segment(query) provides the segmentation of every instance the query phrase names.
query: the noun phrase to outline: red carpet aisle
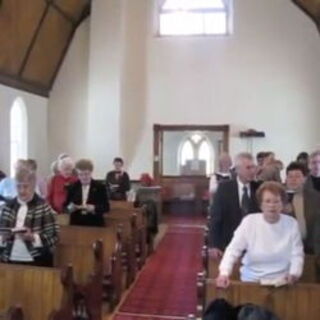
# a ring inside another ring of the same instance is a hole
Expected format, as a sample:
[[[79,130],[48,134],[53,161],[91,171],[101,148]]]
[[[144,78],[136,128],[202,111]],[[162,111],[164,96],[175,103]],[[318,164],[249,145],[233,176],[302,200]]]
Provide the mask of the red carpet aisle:
[[[143,320],[183,319],[190,313],[195,313],[196,309],[196,278],[197,272],[201,271],[201,248],[203,244],[203,227],[196,222],[195,224],[188,221],[182,225],[172,224],[173,220],[169,226],[168,230],[153,256],[148,261],[135,285],[123,303],[114,319],[119,320]]]

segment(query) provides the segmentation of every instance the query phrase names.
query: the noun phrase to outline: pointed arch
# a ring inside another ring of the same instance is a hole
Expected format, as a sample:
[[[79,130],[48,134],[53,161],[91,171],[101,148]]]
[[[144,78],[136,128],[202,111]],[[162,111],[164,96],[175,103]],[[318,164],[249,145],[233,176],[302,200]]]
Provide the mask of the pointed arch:
[[[12,177],[14,174],[14,167],[17,160],[22,158],[25,159],[27,158],[28,141],[28,126],[27,111],[26,106],[24,101],[21,97],[17,97],[14,101],[11,108],[10,113],[10,172]]]

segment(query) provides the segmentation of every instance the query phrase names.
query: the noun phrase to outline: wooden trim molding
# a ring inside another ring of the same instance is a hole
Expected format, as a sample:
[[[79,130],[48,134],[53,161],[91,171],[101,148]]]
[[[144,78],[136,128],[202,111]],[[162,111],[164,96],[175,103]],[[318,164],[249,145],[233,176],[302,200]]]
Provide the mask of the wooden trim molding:
[[[7,86],[17,89],[21,90],[34,94],[44,97],[49,97],[49,88],[43,86],[42,84],[36,83],[31,82],[23,80],[19,77],[8,75],[0,71],[0,83]]]

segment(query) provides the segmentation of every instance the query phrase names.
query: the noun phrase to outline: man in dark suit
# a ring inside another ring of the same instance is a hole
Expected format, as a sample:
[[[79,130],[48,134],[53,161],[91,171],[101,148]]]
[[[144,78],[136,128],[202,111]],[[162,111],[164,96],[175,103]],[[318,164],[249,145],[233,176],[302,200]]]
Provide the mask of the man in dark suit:
[[[67,198],[65,205],[70,215],[70,225],[93,226],[104,226],[104,221],[103,214],[109,211],[109,204],[106,190],[103,184],[92,179],[93,163],[89,160],[83,159],[76,162],[76,169],[79,180],[69,187]]]
[[[299,226],[304,245],[305,253],[309,254],[320,253],[318,248],[320,244],[320,228],[319,224],[320,220],[320,194],[314,189],[305,184],[307,175],[307,168],[302,164],[298,162],[291,162],[286,170],[287,177],[286,178],[286,188],[288,196],[288,202],[284,208],[284,212],[296,218]]]
[[[256,169],[252,155],[248,153],[241,153],[236,156],[235,162],[235,166],[237,177],[229,181],[222,182],[218,187],[217,191],[214,196],[212,207],[210,209],[209,254],[216,259],[222,257],[223,251],[232,239],[233,233],[240,223],[243,217],[249,213],[260,212],[256,198],[256,191],[259,185],[258,183],[254,181],[255,177]]]

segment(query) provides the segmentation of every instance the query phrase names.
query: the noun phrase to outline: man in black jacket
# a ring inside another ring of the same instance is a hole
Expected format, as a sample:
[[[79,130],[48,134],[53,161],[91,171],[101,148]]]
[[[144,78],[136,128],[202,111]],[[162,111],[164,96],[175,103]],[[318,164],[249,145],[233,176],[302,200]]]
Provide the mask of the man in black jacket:
[[[69,187],[67,198],[65,205],[70,214],[70,225],[95,226],[104,226],[104,221],[103,214],[109,211],[109,204],[106,190],[103,184],[92,179],[93,163],[89,160],[83,159],[76,162],[76,170],[78,175],[79,181],[78,181]]]
[[[248,153],[241,153],[236,156],[235,163],[235,167],[237,175],[236,179],[223,182],[219,185],[214,197],[210,212],[209,252],[211,256],[218,259],[218,258],[222,257],[223,251],[231,240],[234,232],[244,216],[250,213],[259,212],[259,207],[256,198],[256,191],[260,183],[254,182],[256,169],[252,155]]]

